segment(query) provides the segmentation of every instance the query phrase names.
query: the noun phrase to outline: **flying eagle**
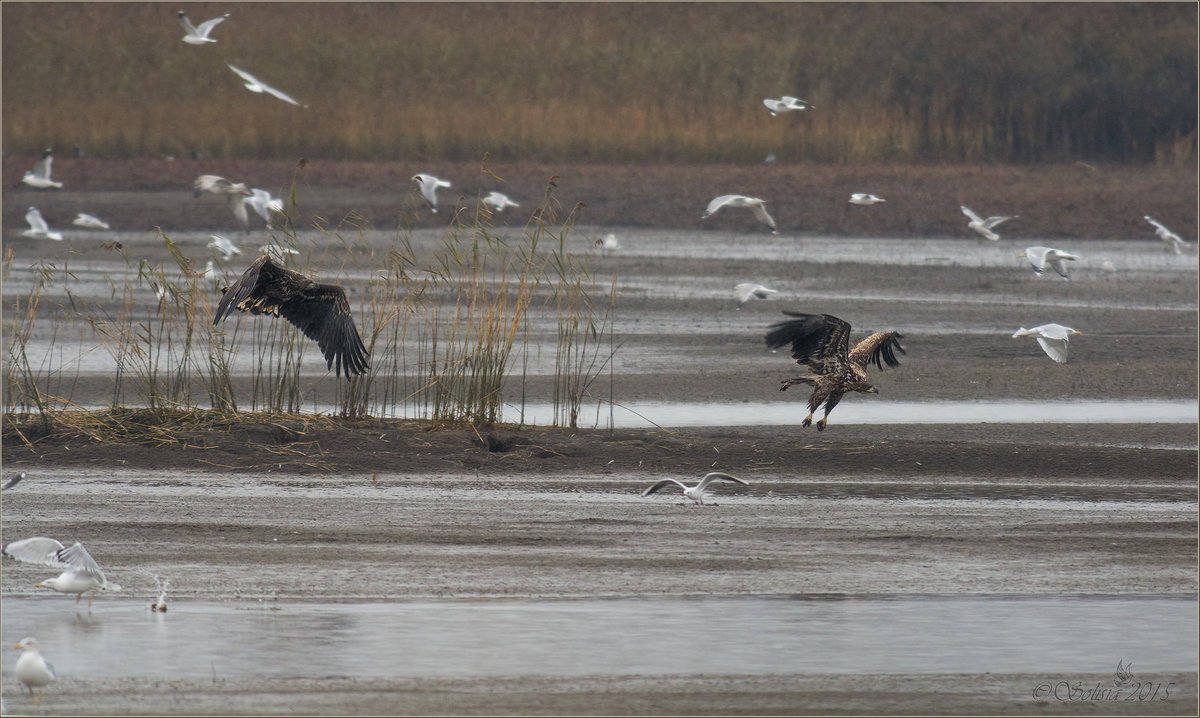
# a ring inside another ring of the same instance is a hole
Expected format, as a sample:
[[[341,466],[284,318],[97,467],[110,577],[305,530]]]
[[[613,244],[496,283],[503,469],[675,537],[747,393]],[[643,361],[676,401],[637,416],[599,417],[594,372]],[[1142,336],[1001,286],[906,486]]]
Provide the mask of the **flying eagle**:
[[[316,341],[327,362],[327,368],[334,368],[336,376],[340,374],[348,378],[366,373],[368,353],[355,326],[344,290],[339,285],[319,284],[301,274],[279,266],[267,254],[258,258],[231,287],[225,288],[214,318],[214,326],[236,309],[254,314],[281,316],[298,328],[310,339]]]
[[[849,349],[850,324],[834,316],[806,314],[784,311],[785,314],[797,318],[773,324],[765,337],[768,347],[775,349],[791,344],[793,358],[800,364],[807,365],[815,374],[781,381],[781,392],[796,383],[804,383],[815,387],[808,401],[810,412],[801,425],[806,427],[811,425],[813,413],[824,403],[824,416],[817,424],[818,431],[824,431],[829,414],[847,392],[879,393],[868,381],[865,369],[872,362],[882,370],[884,362],[890,367],[900,366],[893,350],[905,352],[898,342],[903,336],[894,331],[877,332],[858,343],[853,350]]]

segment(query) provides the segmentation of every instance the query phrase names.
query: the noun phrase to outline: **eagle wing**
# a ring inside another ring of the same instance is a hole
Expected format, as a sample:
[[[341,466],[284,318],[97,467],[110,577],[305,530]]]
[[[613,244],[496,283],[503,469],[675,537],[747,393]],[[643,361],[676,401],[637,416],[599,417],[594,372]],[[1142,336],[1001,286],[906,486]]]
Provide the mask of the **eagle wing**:
[[[798,363],[805,364],[820,375],[841,373],[848,360],[850,324],[832,315],[812,315],[785,311],[784,313],[797,319],[777,323],[771,326],[765,338],[768,346],[775,349],[791,344],[793,357]]]
[[[885,363],[889,367],[899,367],[899,361],[896,357],[895,350],[906,353],[898,340],[904,337],[895,331],[886,332],[877,332],[860,341],[849,354],[849,361],[864,370],[871,362],[881,369]]]
[[[263,313],[282,317],[302,331],[307,338],[317,342],[329,368],[349,379],[352,374],[364,374],[368,370],[367,351],[356,328],[344,290],[340,286],[318,284],[300,274],[276,265],[267,254],[254,261],[240,278],[226,290],[216,310],[214,324],[218,323],[236,309],[254,314]]]

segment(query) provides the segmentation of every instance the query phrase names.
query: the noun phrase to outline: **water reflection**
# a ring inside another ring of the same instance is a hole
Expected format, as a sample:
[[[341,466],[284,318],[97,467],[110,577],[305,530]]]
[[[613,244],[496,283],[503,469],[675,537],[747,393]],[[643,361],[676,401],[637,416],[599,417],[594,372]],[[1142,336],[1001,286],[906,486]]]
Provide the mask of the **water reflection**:
[[[1067,597],[956,596],[717,597],[589,600],[434,601],[352,604],[174,602],[169,614],[151,614],[144,602],[105,602],[97,626],[81,627],[59,601],[36,598],[6,598],[2,620],[5,642],[35,634],[61,675],[82,678],[140,675],[147,677],[234,676],[481,677],[511,675],[611,675],[681,673],[873,673],[1108,672],[1122,659],[1135,661],[1141,672],[1194,670],[1197,665],[1197,600],[1192,596],[1089,596]],[[15,657],[4,654],[5,673],[10,676]]]

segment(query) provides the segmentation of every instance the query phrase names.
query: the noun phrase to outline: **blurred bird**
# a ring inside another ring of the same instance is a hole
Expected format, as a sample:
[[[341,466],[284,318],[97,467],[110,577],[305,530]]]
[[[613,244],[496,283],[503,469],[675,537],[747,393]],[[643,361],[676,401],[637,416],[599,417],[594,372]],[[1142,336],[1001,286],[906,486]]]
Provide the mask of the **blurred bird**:
[[[255,93],[266,93],[291,104],[298,106],[307,107],[288,95],[262,82],[249,73],[227,63],[227,66],[239,76],[244,82],[246,88]]]
[[[220,235],[212,234],[206,248],[214,249],[222,254],[222,261],[228,261],[235,255],[240,255],[241,251],[232,241],[227,238]]]
[[[741,195],[724,195],[715,198],[710,202],[702,216],[704,220],[725,206],[751,208],[757,219],[770,228],[773,234],[777,234],[775,221],[768,213],[765,207],[765,200]]]
[[[662,479],[648,488],[642,493],[643,498],[672,485],[678,486],[686,498],[690,499],[697,505],[704,505],[707,487],[715,480],[731,481],[739,484],[749,486],[748,482],[721,472],[710,472],[701,479],[696,486],[690,487],[676,479]]]
[[[849,203],[859,205],[871,205],[887,201],[872,194],[860,193],[853,193],[849,199]]]
[[[1063,262],[1077,260],[1078,256],[1056,249],[1039,246],[1028,247],[1017,257],[1028,259],[1037,275],[1042,275],[1047,265],[1064,279],[1069,279],[1067,269]]]
[[[35,704],[40,704],[44,693],[45,686],[56,680],[56,674],[53,667],[40,653],[40,647],[36,638],[26,637],[12,647],[23,652],[15,664],[15,673],[18,680],[28,689]],[[34,688],[41,689],[35,696]]]
[[[754,298],[765,299],[774,294],[778,294],[777,290],[770,289],[760,284],[750,283],[740,283],[735,286],[735,292],[739,300],[739,304],[743,304]]]
[[[763,103],[767,108],[772,116],[776,116],[781,113],[810,109],[813,106],[801,99],[789,96],[782,96],[779,100],[768,98],[763,100]]]
[[[3,490],[7,490],[12,488],[21,481],[26,478],[27,472],[21,472],[21,473],[9,479],[9,481],[3,486]]]
[[[428,174],[416,174],[411,179],[411,181],[418,183],[421,193],[429,204],[433,213],[437,213],[437,197],[436,193],[438,188],[447,188],[451,187],[451,183]]]
[[[1189,247],[1189,243],[1173,232],[1161,223],[1149,216],[1145,214],[1144,219],[1154,226],[1156,235],[1169,245],[1172,250],[1176,255],[1181,254],[1183,248]]]
[[[266,223],[268,229],[273,229],[273,212],[283,213],[283,203],[281,199],[272,197],[268,191],[258,188],[253,188],[251,196],[244,197],[242,201],[247,206],[254,210]]]
[[[985,220],[981,218],[969,208],[965,206],[960,207],[961,212],[971,220],[967,226],[987,239],[994,241],[999,240],[999,235],[993,232],[992,228],[1010,219],[1017,218],[1014,216],[994,216],[990,217]]]
[[[1013,334],[1012,338],[1031,336],[1035,338],[1045,353],[1057,363],[1066,363],[1068,356],[1068,343],[1071,335],[1081,335],[1080,331],[1055,323],[1050,323],[1029,329],[1021,328]]]
[[[481,200],[484,204],[492,208],[497,212],[501,212],[508,207],[519,207],[519,204],[514,202],[507,196],[501,192],[492,191]]]
[[[22,231],[21,235],[28,237],[40,239],[63,240],[63,235],[59,232],[50,230],[48,224],[38,209],[31,206],[26,213],[25,218],[30,228]]]
[[[41,157],[34,165],[33,170],[25,172],[22,181],[23,183],[36,188],[62,188],[63,184],[50,179],[53,154],[53,150],[47,147],[44,151]]]
[[[595,245],[601,248],[603,254],[609,251],[617,251],[621,249],[621,245],[616,235],[612,233],[609,233],[596,240]]]
[[[180,23],[187,33],[182,39],[185,43],[196,45],[200,45],[208,43],[214,43],[218,41],[209,37],[215,26],[231,16],[227,13],[220,17],[203,22],[199,26],[195,26],[186,15],[184,11],[178,11],[178,18]]]
[[[222,177],[214,175],[201,175],[194,181],[194,198],[206,192],[226,197],[233,214],[245,232],[249,234],[249,220],[244,199],[254,195],[245,183],[234,183]]]
[[[122,587],[108,581],[97,563],[78,541],[68,548],[54,538],[34,537],[7,544],[1,551],[3,555],[25,562],[67,569],[57,577],[37,583],[34,587],[45,587],[63,593],[77,595],[77,604],[84,594],[89,593],[89,608],[97,592],[107,590],[119,591]]]
[[[208,281],[214,281],[219,278],[220,275],[216,269],[214,263],[211,259],[206,261],[206,268],[201,272],[199,274],[200,279]]]
[[[106,230],[111,228],[109,224],[92,215],[85,213],[78,213],[73,222],[74,225],[92,229],[102,229]]]

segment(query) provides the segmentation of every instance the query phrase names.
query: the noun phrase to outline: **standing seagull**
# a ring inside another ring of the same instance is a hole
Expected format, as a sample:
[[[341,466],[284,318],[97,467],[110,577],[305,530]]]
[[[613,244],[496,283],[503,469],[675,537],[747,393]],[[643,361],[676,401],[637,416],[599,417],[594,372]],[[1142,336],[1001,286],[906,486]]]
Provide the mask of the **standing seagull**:
[[[1154,226],[1156,235],[1169,245],[1175,254],[1181,254],[1182,249],[1189,246],[1189,243],[1173,232],[1161,223],[1149,216],[1145,214],[1144,219]]]
[[[245,232],[249,234],[249,220],[246,205],[243,200],[253,194],[245,183],[234,183],[222,177],[214,175],[201,175],[194,181],[194,197],[198,197],[205,192],[227,197],[230,207],[239,223]]]
[[[1078,256],[1052,248],[1038,246],[1025,248],[1023,253],[1018,254],[1018,258],[1027,258],[1037,275],[1041,276],[1048,265],[1064,279],[1069,279],[1066,267],[1062,261],[1076,261]]]
[[[211,38],[209,36],[215,26],[231,16],[227,13],[220,17],[209,20],[202,23],[198,26],[193,25],[186,15],[184,11],[179,11],[178,16],[179,22],[185,30],[187,34],[182,38],[183,42],[194,45],[200,45],[208,43],[214,43],[218,41]]]
[[[725,480],[748,486],[748,482],[727,474],[719,472],[710,472],[703,477],[696,486],[690,487],[676,479],[663,479],[648,488],[642,493],[643,498],[672,485],[680,487],[684,496],[692,501],[697,505],[704,505],[705,491],[714,480]]]
[[[765,207],[765,200],[741,195],[724,195],[715,198],[710,202],[702,216],[702,220],[707,218],[725,206],[751,208],[758,220],[769,227],[773,234],[777,234],[775,221],[768,213]]]
[[[356,328],[344,290],[339,285],[319,284],[301,274],[279,266],[266,254],[253,262],[240,278],[224,291],[216,310],[213,323],[217,324],[235,309],[255,314],[281,316],[302,331],[306,337],[317,342],[329,368],[349,379],[354,375],[366,374],[368,368],[367,359],[368,353]]]
[[[990,217],[985,220],[981,218],[966,205],[960,207],[961,212],[971,220],[967,226],[987,239],[995,241],[1001,237],[992,231],[992,228],[1010,219],[1017,218],[1014,216],[994,216]]]
[[[35,705],[40,703],[44,694],[44,687],[56,680],[56,674],[53,667],[40,653],[40,647],[36,638],[26,637],[12,647],[23,652],[15,664],[15,674],[19,681],[26,686],[34,700]],[[34,688],[40,688],[40,693],[34,694]]]
[[[24,217],[31,228],[22,231],[22,236],[41,239],[48,239],[60,241],[63,240],[63,236],[60,232],[50,230],[48,224],[40,212],[36,207],[31,206]]]
[[[239,76],[244,82],[246,88],[255,93],[266,93],[291,104],[298,106],[306,107],[288,95],[262,82],[252,75],[238,68],[227,63],[227,66]]]
[[[862,193],[853,193],[849,199],[849,203],[859,205],[873,205],[879,203],[886,202],[886,200],[872,194]]]
[[[25,562],[65,568],[59,576],[37,583],[34,587],[46,587],[62,593],[77,595],[77,604],[84,594],[89,593],[89,608],[97,592],[105,590],[119,591],[122,587],[108,581],[97,563],[78,541],[68,548],[54,538],[34,537],[7,544],[2,550],[3,555]]]
[[[63,184],[50,179],[53,154],[53,149],[46,148],[41,157],[34,165],[33,169],[24,173],[22,182],[33,187],[42,189],[49,188],[61,189]]]
[[[437,197],[436,192],[438,188],[447,188],[451,187],[451,183],[428,174],[416,174],[410,180],[418,184],[421,192],[430,206],[433,213],[437,213]]]
[[[1057,363],[1066,363],[1068,358],[1068,343],[1071,335],[1081,335],[1081,332],[1057,323],[1051,323],[1029,329],[1021,328],[1013,334],[1012,338],[1031,336],[1035,337],[1045,353]]]

